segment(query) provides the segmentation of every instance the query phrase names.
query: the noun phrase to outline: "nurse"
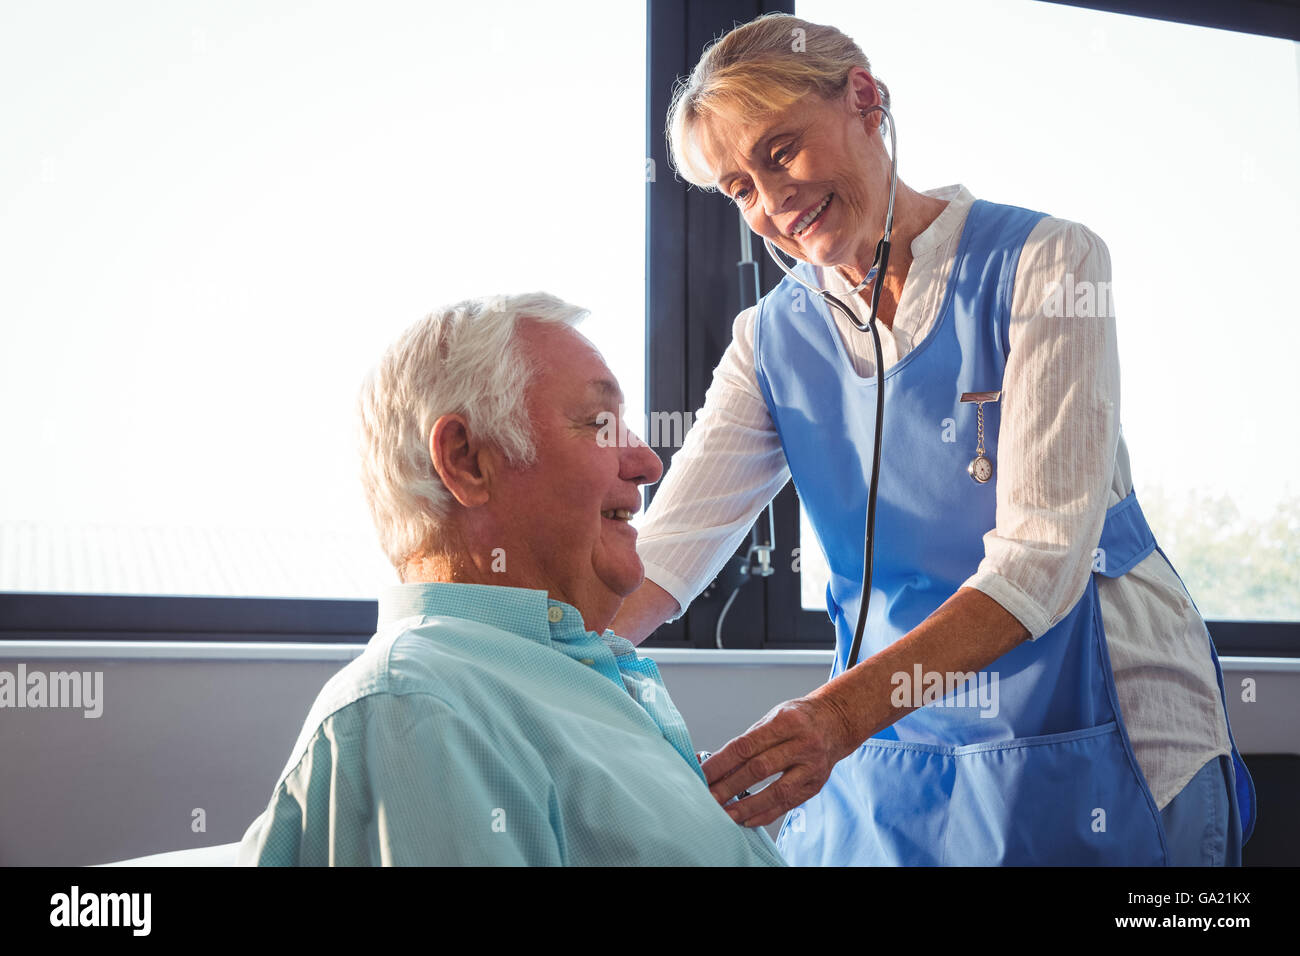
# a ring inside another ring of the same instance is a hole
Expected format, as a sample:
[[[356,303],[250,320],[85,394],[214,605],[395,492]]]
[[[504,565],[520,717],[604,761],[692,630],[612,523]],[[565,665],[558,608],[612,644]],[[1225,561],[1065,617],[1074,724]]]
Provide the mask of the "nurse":
[[[858,608],[876,400],[872,340],[789,277],[737,320],[697,420],[646,516],[638,548],[647,576],[613,622],[616,632],[636,642],[685,609],[728,559],[763,505],[792,477],[831,568],[826,603],[838,637],[831,679],[808,696],[780,704],[704,764],[712,792],[721,803],[777,773],[776,782],[727,808],[737,822],[760,827],[786,815],[778,845],[795,864],[974,865],[1235,865],[1254,821],[1254,790],[1232,739],[1217,656],[1205,625],[1141,514],[1119,425],[1119,376],[1108,250],[1085,226],[1021,208],[981,201],[960,185],[919,193],[898,180],[890,261],[878,300],[885,406],[872,594],[859,664],[845,668]],[[737,205],[752,230],[795,259],[801,279],[841,297],[865,322],[872,285],[850,294],[868,272],[886,217],[891,167],[876,105],[889,106],[889,92],[855,42],[835,29],[776,13],[741,26],[710,47],[674,97],[668,128],[675,167],[692,184],[718,190]],[[1047,155],[1007,161],[1051,162]]]

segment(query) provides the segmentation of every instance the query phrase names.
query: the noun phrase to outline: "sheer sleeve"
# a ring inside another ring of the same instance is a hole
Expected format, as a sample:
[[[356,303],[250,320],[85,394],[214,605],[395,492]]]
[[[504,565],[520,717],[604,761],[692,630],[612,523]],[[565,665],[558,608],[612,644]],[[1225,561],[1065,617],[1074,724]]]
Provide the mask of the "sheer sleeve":
[[[733,323],[733,337],[713,375],[703,405],[679,450],[675,453],[639,531],[638,550],[649,578],[672,595],[683,611],[710,582],[733,553],[759,513],[790,478],[781,443],[757,383],[753,351],[753,324],[757,309],[742,311]]]
[[[1004,375],[998,450],[995,528],[984,536],[985,555],[974,574],[962,585],[985,592],[1015,616],[1036,640],[1071,610],[1085,588],[1110,496],[1119,436],[1120,382],[1115,319],[1111,305],[1109,252],[1101,239],[1080,224],[1047,218],[1036,226],[1022,252],[1013,293],[1009,355]]]

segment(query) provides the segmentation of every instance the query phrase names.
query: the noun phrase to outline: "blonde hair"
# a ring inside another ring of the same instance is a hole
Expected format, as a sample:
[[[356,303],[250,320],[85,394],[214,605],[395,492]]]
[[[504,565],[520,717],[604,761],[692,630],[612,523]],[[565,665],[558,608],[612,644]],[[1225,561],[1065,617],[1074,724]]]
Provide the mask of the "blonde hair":
[[[860,67],[871,72],[869,61],[855,41],[833,27],[811,23],[787,13],[766,14],[732,30],[707,48],[688,79],[677,81],[669,109],[666,133],[672,165],[690,183],[707,189],[717,188],[712,173],[699,156],[693,134],[698,120],[714,115],[757,117],[779,111],[811,94],[830,100],[844,93],[851,68]],[[873,75],[883,104],[888,107],[891,99],[887,86]]]

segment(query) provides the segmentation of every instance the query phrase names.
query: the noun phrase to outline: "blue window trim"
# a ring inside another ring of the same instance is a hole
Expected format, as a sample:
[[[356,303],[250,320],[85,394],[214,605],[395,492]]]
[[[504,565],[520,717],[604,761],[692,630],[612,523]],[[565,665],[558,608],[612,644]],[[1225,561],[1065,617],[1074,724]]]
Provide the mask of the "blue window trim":
[[[183,596],[77,594],[0,592],[0,640],[235,641],[253,642],[366,643],[374,633],[377,620],[377,601],[351,600]]]

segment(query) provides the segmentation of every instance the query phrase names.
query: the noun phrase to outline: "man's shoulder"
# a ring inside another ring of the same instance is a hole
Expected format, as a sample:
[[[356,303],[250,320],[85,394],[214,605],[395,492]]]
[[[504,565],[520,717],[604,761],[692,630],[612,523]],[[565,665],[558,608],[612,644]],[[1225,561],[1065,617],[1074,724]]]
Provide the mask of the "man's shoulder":
[[[281,774],[281,782],[298,767],[307,751],[323,736],[342,741],[362,733],[377,711],[388,712],[394,708],[438,711],[480,716],[482,693],[474,690],[496,679],[483,649],[512,640],[528,643],[507,632],[449,615],[415,615],[381,626],[359,655],[332,676],[318,693],[300,729],[300,733]]]
[[[529,643],[515,634],[490,625],[448,614],[421,614],[391,622],[376,632],[360,655],[333,676],[320,693],[313,714],[322,719],[366,697],[381,694],[405,695],[422,693],[440,697],[454,697],[467,679],[480,679],[489,672],[504,642],[517,641],[522,645]]]

